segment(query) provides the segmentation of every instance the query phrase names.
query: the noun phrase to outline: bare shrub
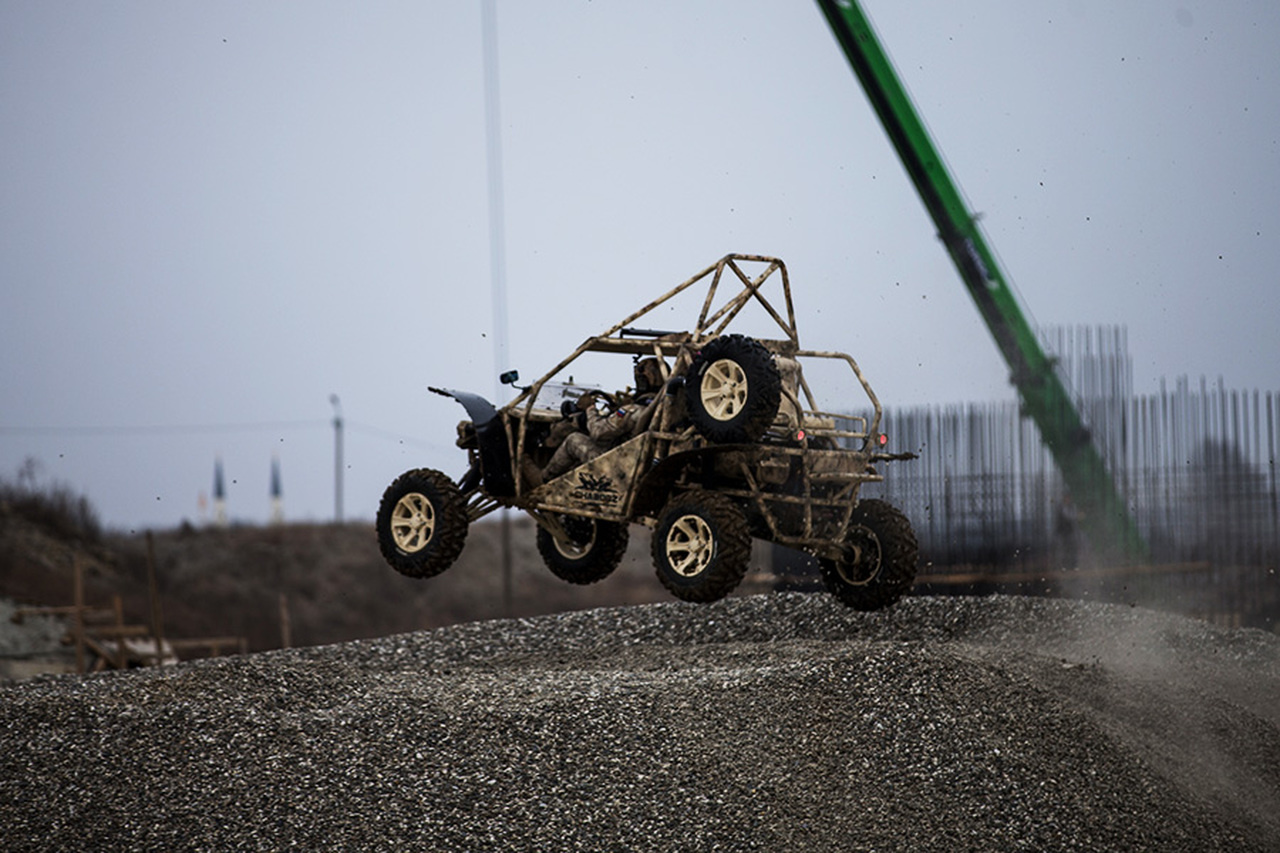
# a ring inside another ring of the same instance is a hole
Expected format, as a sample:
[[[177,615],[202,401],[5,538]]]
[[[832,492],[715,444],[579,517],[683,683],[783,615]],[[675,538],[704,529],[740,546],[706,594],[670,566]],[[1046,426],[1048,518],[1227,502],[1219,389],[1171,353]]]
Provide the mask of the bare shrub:
[[[20,467],[14,479],[0,478],[0,504],[11,514],[21,517],[61,538],[97,543],[102,540],[102,526],[97,512],[89,500],[66,484],[53,481],[43,482],[40,474],[41,464],[34,458],[28,457]]]

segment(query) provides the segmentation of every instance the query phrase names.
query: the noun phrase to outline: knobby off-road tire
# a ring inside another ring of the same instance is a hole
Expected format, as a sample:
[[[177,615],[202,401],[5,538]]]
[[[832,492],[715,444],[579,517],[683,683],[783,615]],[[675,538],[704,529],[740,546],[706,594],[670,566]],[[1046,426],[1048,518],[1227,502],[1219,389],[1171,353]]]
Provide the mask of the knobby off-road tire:
[[[629,536],[627,527],[622,524],[577,516],[562,515],[557,519],[573,541],[568,543],[559,541],[546,529],[539,526],[536,533],[536,546],[547,568],[559,578],[570,583],[584,585],[598,582],[612,573],[620,563],[628,546]]]
[[[706,603],[721,599],[737,587],[746,573],[750,559],[751,537],[744,513],[728,498],[717,493],[696,491],[684,494],[671,502],[663,512],[652,536],[651,551],[658,577],[663,586],[676,597],[684,601]]]
[[[771,354],[762,344],[750,337],[733,334],[718,337],[704,346],[691,365],[685,387],[687,408],[695,426],[704,437],[715,443],[749,443],[758,440],[774,421],[781,401],[781,380],[778,368]]]
[[[885,608],[895,603],[911,589],[917,571],[918,545],[909,521],[899,510],[884,501],[871,499],[861,501],[853,513],[846,541],[859,558],[839,561],[824,559],[820,561],[820,571],[825,587],[845,605],[858,611],[872,611]]]
[[[402,474],[384,492],[377,515],[376,528],[380,550],[387,562],[400,573],[413,578],[427,578],[441,573],[454,563],[464,547],[469,521],[465,501],[458,488],[447,475],[433,469],[415,469]]]

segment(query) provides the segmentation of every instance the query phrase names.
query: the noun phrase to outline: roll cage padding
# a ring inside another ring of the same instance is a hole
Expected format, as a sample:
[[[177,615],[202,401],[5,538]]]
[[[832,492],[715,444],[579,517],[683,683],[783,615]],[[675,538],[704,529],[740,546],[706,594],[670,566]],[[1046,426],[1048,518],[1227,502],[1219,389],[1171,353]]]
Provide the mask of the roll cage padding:
[[[511,456],[504,424],[494,406],[483,397],[467,392],[431,387],[431,391],[454,399],[463,406],[475,427],[481,471],[486,492],[493,497],[509,497],[515,495],[515,485],[512,470]],[[464,482],[470,482],[470,475],[463,477]]]

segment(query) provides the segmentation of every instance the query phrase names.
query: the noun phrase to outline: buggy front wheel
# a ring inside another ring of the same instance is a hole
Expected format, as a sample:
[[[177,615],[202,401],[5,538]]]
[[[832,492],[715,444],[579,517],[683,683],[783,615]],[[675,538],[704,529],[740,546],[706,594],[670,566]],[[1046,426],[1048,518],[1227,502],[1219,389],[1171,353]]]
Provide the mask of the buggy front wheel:
[[[712,602],[724,597],[736,588],[746,573],[750,557],[751,538],[745,515],[730,499],[715,492],[688,492],[673,500],[662,513],[652,537],[652,555],[660,582],[676,597],[689,602]]]
[[[432,469],[415,469],[402,474],[384,492],[377,515],[376,528],[380,551],[392,568],[409,577],[424,578],[436,575],[450,567],[461,553],[467,535],[469,519],[464,498],[458,488],[447,475]]]

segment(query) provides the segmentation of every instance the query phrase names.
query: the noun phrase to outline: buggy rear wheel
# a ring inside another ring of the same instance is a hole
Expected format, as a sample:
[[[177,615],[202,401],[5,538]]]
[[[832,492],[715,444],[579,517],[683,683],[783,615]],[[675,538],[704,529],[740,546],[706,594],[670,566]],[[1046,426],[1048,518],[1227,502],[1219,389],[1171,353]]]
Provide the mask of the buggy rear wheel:
[[[918,559],[918,545],[908,519],[892,505],[880,500],[868,499],[860,502],[853,512],[846,540],[847,558],[839,560],[824,559],[820,561],[821,576],[827,589],[846,606],[862,611],[873,611],[891,606],[909,591],[916,575]]]
[[[780,373],[771,353],[755,339],[742,335],[732,334],[719,337],[706,344],[695,358],[688,372],[689,380],[686,384],[686,401],[691,418],[700,433],[715,443],[747,443],[757,441],[774,421],[781,399]]]
[[[546,528],[538,526],[536,534],[537,549],[549,570],[559,578],[570,583],[584,585],[598,582],[612,573],[622,560],[629,542],[628,528],[622,524],[578,516],[560,515],[556,517],[570,541],[559,540]]]
[[[744,514],[730,499],[716,493],[696,491],[687,493],[673,500],[663,512],[652,537],[652,555],[660,582],[676,597],[686,601],[706,603],[723,598],[737,587],[746,573],[750,556],[751,537]]]
[[[380,503],[376,523],[377,536],[381,553],[392,568],[409,577],[424,578],[440,574],[455,562],[465,543],[469,521],[465,501],[457,486],[444,473],[431,469],[415,469],[402,474],[386,489]]]

